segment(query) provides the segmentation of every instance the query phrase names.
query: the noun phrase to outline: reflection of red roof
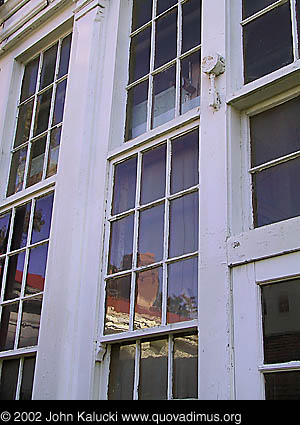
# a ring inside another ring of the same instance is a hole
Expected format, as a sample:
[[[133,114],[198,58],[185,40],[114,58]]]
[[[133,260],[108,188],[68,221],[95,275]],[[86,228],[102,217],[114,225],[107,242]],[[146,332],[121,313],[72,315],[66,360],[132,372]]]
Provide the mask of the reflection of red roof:
[[[37,289],[40,291],[43,291],[44,287],[44,283],[45,279],[43,276],[36,274],[30,274],[30,272],[27,276],[26,284],[27,286],[32,288]],[[23,272],[19,270],[16,270],[15,277],[15,281],[21,284],[22,280]]]

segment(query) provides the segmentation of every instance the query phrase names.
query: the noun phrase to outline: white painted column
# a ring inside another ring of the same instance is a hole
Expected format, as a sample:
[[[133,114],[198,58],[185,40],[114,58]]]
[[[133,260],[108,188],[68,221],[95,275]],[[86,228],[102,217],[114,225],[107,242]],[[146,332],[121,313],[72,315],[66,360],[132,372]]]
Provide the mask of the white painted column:
[[[96,327],[97,323],[98,292],[101,267],[101,256],[106,184],[106,158],[109,133],[115,51],[114,26],[109,44],[112,51],[105,54],[105,37],[107,25],[107,16],[110,12],[109,4],[104,1],[87,1],[81,0],[76,2],[74,26],[61,148],[48,262],[47,281],[43,309],[33,399],[90,399],[93,383]]]
[[[227,190],[227,148],[225,95],[226,85],[226,68],[225,73],[217,77],[215,81],[221,100],[221,106],[218,111],[209,106],[210,99],[209,94],[210,82],[208,76],[202,73],[201,107],[200,112],[200,256],[199,327],[200,345],[199,349],[200,383],[199,399],[229,399],[233,397],[232,373],[231,364],[231,329],[230,278],[226,253],[228,195]],[[226,0],[203,0],[202,34],[203,38],[203,57],[218,53],[226,59],[225,36]]]

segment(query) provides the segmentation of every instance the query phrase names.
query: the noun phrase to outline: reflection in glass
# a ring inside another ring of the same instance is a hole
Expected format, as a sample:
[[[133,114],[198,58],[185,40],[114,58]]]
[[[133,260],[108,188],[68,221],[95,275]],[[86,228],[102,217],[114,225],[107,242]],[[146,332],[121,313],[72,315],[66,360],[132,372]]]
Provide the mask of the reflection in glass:
[[[22,381],[20,391],[19,399],[22,400],[31,400],[33,384],[35,365],[35,357],[26,357],[24,359],[22,375]]]
[[[44,160],[47,136],[43,136],[43,137],[38,139],[31,144],[30,158],[29,163],[29,169],[28,171],[26,187],[32,186],[34,184],[41,181],[43,172]]]
[[[144,342],[141,343],[140,377],[139,388],[139,400],[152,400],[167,399],[168,361],[168,338],[164,339],[157,339]]]
[[[297,195],[298,189],[298,183],[300,176],[300,159],[298,158],[272,167],[264,170],[253,175],[254,197],[254,210],[255,226],[257,227],[284,220],[300,215],[300,199]]]
[[[133,5],[132,29],[132,31],[140,27],[146,23],[151,20],[152,14],[152,0],[134,0]]]
[[[294,61],[293,54],[292,27],[290,11],[290,3],[287,2],[282,5],[273,9],[269,12],[250,22],[244,26],[244,69],[245,83],[250,82],[282,67]]]
[[[26,347],[31,346],[37,345],[39,332],[40,320],[42,304],[42,296],[39,297],[26,300],[26,298],[23,302],[23,307],[21,325],[19,340],[18,348]]]
[[[44,244],[30,250],[28,267],[26,280],[25,295],[32,295],[36,293],[44,291],[44,285],[45,279],[47,258],[48,248],[48,244]]]
[[[199,157],[199,134],[197,129],[172,141],[171,176],[171,192],[172,194],[183,190],[198,184],[199,180],[199,173],[198,169]]]
[[[44,52],[43,57],[43,63],[41,73],[41,78],[40,89],[44,88],[50,84],[54,81],[54,77],[56,61],[57,49],[58,45],[56,44],[50,48],[46,51]]]
[[[122,332],[129,330],[129,322],[130,302],[131,280],[131,275],[127,275],[116,279],[111,279],[107,281],[106,286],[106,304],[105,327],[105,334],[110,334]]]
[[[137,159],[137,155],[115,166],[114,184],[113,199],[113,205],[112,214],[117,214],[124,211],[128,210],[134,207],[135,203],[136,189],[136,181]]]
[[[200,44],[201,36],[201,0],[190,0],[182,5],[182,12],[183,16],[182,18],[183,22],[182,35],[182,53],[183,53]]]
[[[29,225],[29,220],[31,208],[31,202],[29,202],[15,209],[15,213],[13,233],[11,250],[13,250],[25,247],[27,242],[28,229]]]
[[[29,138],[30,133],[31,123],[33,108],[33,100],[29,102],[20,106],[19,111],[17,126],[16,134],[14,143],[14,147],[17,147],[28,140]]]
[[[157,68],[175,58],[177,53],[177,8],[158,19],[156,23],[155,58],[155,62],[154,66]]]
[[[156,10],[157,15],[158,15],[174,5],[177,4],[177,0],[158,0],[157,7],[157,12]]]
[[[190,320],[197,319],[197,313],[198,281],[197,277],[198,273],[198,265],[197,257],[190,259],[179,261],[168,266],[168,296],[167,319],[167,323],[172,323]]]
[[[110,370],[109,378],[108,397],[109,400],[133,400],[134,371],[135,357],[135,344],[126,345],[114,344],[111,347]]]
[[[300,279],[293,280],[266,285],[261,285],[263,312],[264,361],[266,363],[280,363],[292,361],[300,359]]]
[[[54,194],[53,192],[50,194],[37,199],[34,212],[33,225],[32,235],[31,239],[31,243],[35,243],[43,240],[49,238],[51,222],[52,215],[53,201]]]
[[[125,136],[126,140],[132,139],[138,136],[146,131],[147,115],[148,84],[148,80],[135,86],[128,90],[127,109],[127,113],[126,132]]]
[[[277,0],[243,0],[243,19],[244,19],[263,9],[276,1]]]
[[[166,163],[166,144],[165,144],[147,152],[143,154],[142,165],[141,197],[141,204],[146,204],[161,198],[165,196]]]
[[[5,290],[4,299],[7,300],[19,297],[21,292],[21,287],[22,283],[23,273],[25,257],[25,251],[20,253],[9,257],[8,262],[8,268],[6,280],[6,285]]]
[[[194,335],[185,335],[174,337],[173,367],[173,398],[177,399],[198,398],[198,338],[196,334]]]
[[[154,76],[153,82],[154,86],[153,106],[152,127],[154,128],[165,123],[174,118],[175,112],[175,95],[176,91],[175,86],[175,67],[173,66],[165,70]]]
[[[114,221],[111,225],[111,235],[109,256],[108,269],[108,273],[114,273],[129,269],[131,268],[132,264],[133,240],[133,235],[134,215],[132,214],[128,216],[119,220]]]
[[[61,46],[60,61],[58,74],[58,78],[60,78],[64,75],[67,74],[69,65],[70,54],[71,44],[72,34],[71,34],[64,38],[64,39]]]
[[[300,400],[300,371],[289,371],[287,372],[280,372],[264,374],[265,382],[265,394],[266,400]]]
[[[140,212],[139,236],[138,245],[138,266],[148,265],[161,260],[163,256],[163,247],[164,225],[164,203],[157,206]]]
[[[25,167],[27,151],[27,147],[20,149],[13,154],[12,159],[10,172],[9,183],[7,193],[7,197],[22,190],[24,178]]]
[[[149,73],[150,63],[150,47],[151,33],[151,29],[152,28],[148,27],[136,35],[132,37],[131,41],[130,54],[130,64],[129,68],[130,72],[129,82],[132,82],[136,80]]]
[[[0,254],[4,254],[6,252],[8,240],[10,223],[11,217],[11,212],[8,212],[8,213],[1,215],[0,216]]]
[[[52,93],[52,88],[49,89],[38,96],[37,101],[36,113],[34,131],[34,136],[35,136],[44,131],[47,130],[48,126],[49,117],[51,101]]]
[[[21,98],[20,100],[21,102],[28,98],[35,93],[37,78],[38,68],[39,62],[39,58],[36,58],[30,62],[25,66],[25,70],[23,78],[21,93]]]
[[[0,351],[10,350],[14,348],[14,344],[15,338],[19,303],[13,303],[3,306],[2,309],[1,319],[0,326]]]
[[[67,80],[65,78],[65,80],[58,84],[57,86],[55,99],[54,110],[53,121],[52,125],[55,125],[59,123],[63,120],[64,107],[65,99],[66,88],[67,84]]]
[[[199,219],[198,215],[199,211],[198,200],[198,192],[195,192],[178,198],[170,202],[170,218],[169,257],[174,257],[196,251],[198,248],[198,229]]]
[[[0,400],[14,400],[15,398],[17,386],[18,377],[19,369],[19,359],[14,359],[10,360],[4,360],[2,364],[1,372],[0,387]]]
[[[51,131],[50,138],[50,143],[48,156],[48,160],[46,177],[49,177],[55,174],[56,174],[58,165],[59,150],[60,144],[61,135],[62,127],[58,127]]]
[[[137,329],[159,326],[161,324],[162,302],[162,267],[160,267],[137,273],[136,291],[135,310],[134,328]]]
[[[183,59],[181,63],[181,112],[182,114],[200,105],[200,49],[199,51]]]
[[[252,166],[253,167],[300,150],[300,124],[299,120],[300,110],[300,96],[254,116],[250,117],[251,152]]]

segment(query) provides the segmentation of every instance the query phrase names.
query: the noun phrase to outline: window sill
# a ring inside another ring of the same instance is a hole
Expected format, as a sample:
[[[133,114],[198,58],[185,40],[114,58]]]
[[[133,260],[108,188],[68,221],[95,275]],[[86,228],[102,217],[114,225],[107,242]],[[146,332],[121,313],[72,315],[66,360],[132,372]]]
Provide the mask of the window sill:
[[[229,105],[234,107],[239,110],[244,110],[279,94],[283,92],[291,89],[299,85],[300,67],[300,60],[297,61],[258,79],[245,85],[239,90],[228,96],[226,103]]]

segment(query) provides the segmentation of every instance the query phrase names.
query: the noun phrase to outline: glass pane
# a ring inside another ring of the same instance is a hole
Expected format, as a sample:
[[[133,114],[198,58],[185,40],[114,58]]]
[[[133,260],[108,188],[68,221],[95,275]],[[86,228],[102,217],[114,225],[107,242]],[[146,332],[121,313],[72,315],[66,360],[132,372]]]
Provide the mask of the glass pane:
[[[40,292],[44,290],[44,286],[46,270],[47,258],[48,248],[48,244],[44,244],[30,250],[29,261],[26,280],[25,296],[34,294]]]
[[[158,15],[174,5],[177,4],[177,0],[158,0],[157,7],[157,15]]]
[[[23,185],[25,168],[27,152],[27,146],[15,152],[12,157],[11,167],[10,172],[9,183],[7,193],[7,197],[22,190]]]
[[[300,125],[299,121],[300,107],[300,96],[276,107],[254,116],[250,118],[251,144],[252,167],[291,153],[300,150]]]
[[[197,130],[180,137],[172,141],[171,183],[171,193],[175,193],[198,184],[199,180],[199,173],[198,169],[199,157],[199,134]]]
[[[37,58],[28,63],[25,67],[25,69],[22,83],[21,96],[21,102],[23,101],[35,93],[37,78],[39,61],[39,57],[37,57]]]
[[[31,145],[30,157],[29,164],[26,187],[32,186],[34,184],[38,183],[42,178],[44,162],[46,143],[47,137],[45,136],[34,141]]]
[[[37,199],[35,207],[33,223],[33,228],[32,232],[31,243],[35,243],[49,238],[51,222],[52,215],[53,201],[54,194],[53,193]]]
[[[151,32],[151,28],[147,26],[147,28],[135,36],[131,38],[130,61],[130,73],[129,82],[132,82],[149,73],[150,63],[150,48]]]
[[[60,61],[58,74],[58,78],[59,78],[68,73],[69,62],[70,56],[71,43],[72,37],[72,33],[65,38],[64,39],[62,43],[60,57]]]
[[[141,204],[146,204],[161,198],[165,196],[166,167],[166,144],[165,144],[146,152],[143,154],[142,163],[142,169],[141,192]]]
[[[148,88],[148,80],[133,87],[128,91],[127,108],[127,113],[126,132],[125,136],[126,140],[132,139],[142,134],[146,131],[147,117],[147,110]]]
[[[116,221],[112,223],[111,228],[110,250],[109,254],[108,273],[116,273],[127,269],[131,269],[132,265],[133,241],[134,214],[132,214],[127,217]]]
[[[158,339],[141,343],[140,377],[139,390],[139,400],[152,400],[167,399],[167,387],[168,365],[168,339]]]
[[[18,378],[19,366],[19,359],[14,359],[12,360],[4,360],[2,364],[1,374],[0,389],[0,400],[14,400],[15,398]]]
[[[276,1],[277,0],[243,0],[243,19],[244,19],[263,9]]]
[[[174,118],[175,114],[175,96],[176,92],[175,83],[175,68],[174,66],[154,76],[153,84],[154,84],[153,112],[152,123],[152,127],[154,128],[165,123]]]
[[[58,165],[59,152],[61,136],[62,127],[58,127],[51,131],[50,138],[50,143],[48,156],[48,160],[46,177],[49,177],[55,174],[56,174]]]
[[[4,299],[7,300],[15,298],[20,297],[24,266],[25,256],[25,251],[20,253],[9,257],[8,262],[8,268],[6,280],[6,285],[5,290]]]
[[[201,0],[190,0],[182,5],[182,15],[183,13],[182,20],[183,20],[182,27],[183,25],[182,32],[182,53],[183,53],[200,44],[201,36]]]
[[[16,209],[15,214],[13,234],[11,248],[13,250],[25,247],[27,242],[27,237],[28,231],[29,221],[31,206],[31,202],[23,205],[17,208]]]
[[[134,369],[135,359],[135,344],[127,345],[123,345],[115,344],[111,346],[110,371],[109,377],[108,398],[110,400],[133,400]]]
[[[33,384],[35,365],[35,357],[29,357],[24,359],[22,378],[22,380],[19,399],[22,400],[31,400]]]
[[[261,286],[262,295],[263,315],[264,356],[264,363],[280,363],[292,361],[300,359],[300,283],[300,279],[294,279],[294,280]]]
[[[5,253],[7,249],[7,245],[8,241],[9,231],[11,216],[11,212],[9,212],[0,216],[0,254],[4,254]]]
[[[200,106],[200,49],[199,51],[187,57],[181,61],[181,112],[182,114],[196,107]]]
[[[274,9],[244,26],[244,56],[245,84],[282,67],[293,62],[292,30],[289,1],[281,6]]]
[[[154,65],[156,69],[157,68],[175,58],[177,53],[177,8],[176,8],[161,18],[158,19],[156,25],[155,55],[155,61]]]
[[[106,286],[106,304],[105,327],[105,334],[112,334],[127,331],[129,330],[129,321],[130,303],[131,281],[131,274],[123,277],[115,279],[111,279],[107,281]]]
[[[177,399],[198,398],[198,339],[197,335],[183,335],[178,337],[174,337],[173,369],[173,398]]]
[[[154,268],[153,269],[137,273],[135,308],[134,328],[137,329],[159,326],[161,324],[162,306],[162,267]]]
[[[31,101],[19,107],[19,111],[18,120],[16,134],[14,143],[14,147],[16,147],[27,141],[29,139],[31,123],[33,107],[33,101]]]
[[[167,323],[172,323],[197,319],[198,277],[197,279],[198,271],[198,258],[193,258],[184,260],[168,265],[168,295],[167,318]]]
[[[147,22],[152,19],[152,0],[134,0],[133,5],[133,10],[132,27],[132,31],[140,27]]]
[[[196,251],[198,248],[198,229],[199,217],[198,194],[199,193],[195,192],[174,200],[170,202],[170,216],[169,257],[174,257]]]
[[[264,374],[265,382],[265,392],[266,400],[300,400],[300,371],[294,372],[288,371],[290,372],[280,372]]]
[[[139,234],[138,247],[138,266],[142,266],[149,265],[162,259],[163,255],[164,224],[164,204],[160,205],[140,212]]]
[[[43,57],[43,62],[41,74],[41,78],[40,89],[44,88],[50,84],[54,81],[55,67],[56,63],[57,49],[58,45],[56,44],[50,48],[46,51],[44,52]]]
[[[53,122],[52,125],[55,125],[63,121],[63,117],[65,100],[65,96],[67,83],[67,80],[65,80],[63,81],[57,85],[55,101],[54,110]]]
[[[39,332],[40,320],[42,304],[42,297],[40,297],[28,300],[24,300],[20,333],[18,348],[26,347],[31,346],[37,345]]]
[[[14,348],[14,344],[16,331],[16,327],[18,314],[19,303],[14,303],[2,307],[2,310],[0,326],[0,351],[10,350]]]
[[[135,156],[115,166],[114,184],[113,201],[113,206],[112,213],[115,214],[134,208],[135,204],[136,188],[136,179],[137,161],[137,157]]]
[[[38,97],[37,103],[36,114],[34,130],[34,136],[35,136],[44,131],[47,130],[48,126],[49,117],[51,101],[52,93],[52,88],[50,88],[50,89],[44,92],[40,95]]]
[[[31,206],[31,202],[23,205],[17,208],[16,209],[15,214],[13,234],[11,246],[11,250],[13,250],[25,247],[27,242],[27,237],[28,231],[29,221]]]
[[[289,161],[254,174],[253,178],[254,188],[254,212],[255,226],[257,227],[284,220],[300,215],[300,199],[297,195],[298,191],[298,182],[300,178],[300,158]]]

